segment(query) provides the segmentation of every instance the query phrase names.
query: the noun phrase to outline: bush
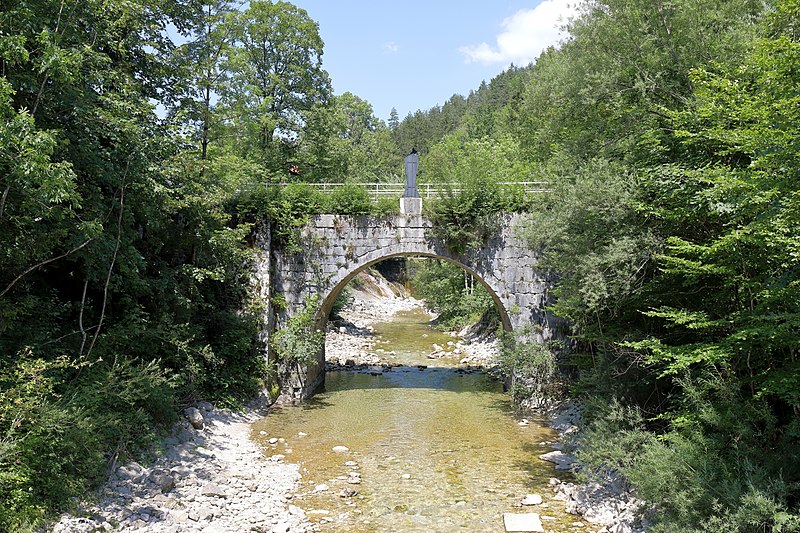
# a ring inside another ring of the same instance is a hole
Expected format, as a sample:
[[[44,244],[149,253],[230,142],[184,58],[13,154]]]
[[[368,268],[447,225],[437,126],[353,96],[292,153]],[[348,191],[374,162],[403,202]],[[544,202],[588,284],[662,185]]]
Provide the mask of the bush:
[[[544,344],[526,339],[528,332],[522,331],[517,333],[505,332],[501,335],[501,349],[498,357],[499,369],[503,376],[510,380],[511,384],[510,390],[512,398],[517,405],[524,405],[530,408],[541,408],[546,407],[563,396],[563,385],[558,376],[558,369],[555,353]]]
[[[105,479],[110,466],[151,444],[156,426],[174,421],[175,393],[174,379],[152,362],[147,364],[125,361],[99,361],[91,365],[77,363],[62,357],[49,363],[27,350],[19,355],[16,362],[0,371],[0,476],[0,531],[19,531],[33,528],[52,510],[64,509],[66,502]]]
[[[485,244],[489,237],[497,232],[501,214],[524,211],[527,205],[523,189],[504,186],[487,178],[482,177],[460,183],[457,190],[449,190],[442,196],[425,204],[427,215],[433,220],[430,235],[443,241],[450,251],[457,255],[463,255],[469,250],[478,248]]]
[[[243,193],[237,198],[232,207],[241,215],[248,217],[265,217],[270,220],[272,227],[273,244],[292,250],[299,250],[301,246],[300,237],[300,229],[310,222],[311,217],[320,214],[333,214],[349,216],[370,215],[387,215],[399,212],[399,204],[395,198],[381,198],[375,201],[368,190],[362,186],[350,184],[341,185],[330,192],[323,192],[312,184],[296,182],[285,185],[273,185]]]
[[[284,327],[276,330],[272,336],[271,344],[281,376],[280,383],[287,384],[293,381],[293,377],[301,380],[304,373],[302,368],[317,364],[316,357],[324,347],[325,333],[316,328],[315,313],[318,306],[318,299],[315,295],[307,301],[303,310],[290,318]]]
[[[326,195],[325,202],[325,212],[333,214],[348,215],[355,216],[372,214],[374,206],[369,193],[364,187],[350,184],[345,184],[335,188],[334,190]]]
[[[348,305],[353,301],[353,296],[351,291],[349,285],[345,286],[337,297],[333,304],[330,312],[329,317],[334,317],[339,316],[339,313]]]
[[[578,456],[581,460],[600,468],[614,468],[625,476],[638,495],[655,506],[652,518],[654,532],[759,532],[798,531],[800,520],[797,513],[798,491],[797,476],[798,452],[793,442],[794,436],[769,437],[769,428],[762,425],[763,407],[736,400],[728,395],[725,403],[712,402],[706,391],[700,391],[697,386],[686,384],[688,394],[699,402],[683,415],[672,420],[669,429],[658,435],[648,427],[654,423],[646,419],[639,409],[602,396],[586,398],[584,413],[587,425],[579,440]]]

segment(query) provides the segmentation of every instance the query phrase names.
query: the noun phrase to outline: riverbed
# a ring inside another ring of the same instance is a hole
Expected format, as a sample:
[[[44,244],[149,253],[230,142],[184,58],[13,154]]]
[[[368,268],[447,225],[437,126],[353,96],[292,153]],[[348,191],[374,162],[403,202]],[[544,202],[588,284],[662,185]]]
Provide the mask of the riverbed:
[[[300,407],[281,407],[253,425],[252,434],[268,456],[283,455],[286,461],[300,464],[301,485],[293,500],[322,531],[341,532],[394,531],[504,531],[503,513],[538,513],[546,531],[578,531],[585,525],[564,511],[564,502],[552,499],[551,478],[569,478],[537,457],[551,450],[550,444],[558,435],[542,421],[522,419],[515,414],[501,383],[483,372],[460,364],[463,354],[458,340],[431,327],[429,314],[421,307],[400,310],[385,321],[374,323],[373,349],[383,363],[358,369],[327,372],[325,390]],[[524,507],[520,504],[529,493],[542,496],[541,504]]]

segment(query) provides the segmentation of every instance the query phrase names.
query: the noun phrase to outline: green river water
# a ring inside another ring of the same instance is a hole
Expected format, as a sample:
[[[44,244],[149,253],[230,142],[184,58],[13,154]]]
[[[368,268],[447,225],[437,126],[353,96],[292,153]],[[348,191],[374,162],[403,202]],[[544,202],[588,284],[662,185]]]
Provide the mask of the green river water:
[[[301,406],[279,408],[253,426],[253,438],[261,442],[267,455],[284,454],[287,461],[301,464],[301,489],[292,502],[305,510],[312,521],[319,522],[322,532],[442,531],[504,532],[502,513],[540,513],[546,532],[580,531],[579,519],[564,512],[564,502],[553,500],[548,478],[564,476],[537,456],[552,449],[546,444],[556,438],[556,433],[533,420],[522,426],[499,382],[480,372],[458,367],[458,355],[432,360],[426,359],[433,343],[443,346],[454,339],[429,327],[429,316],[421,309],[401,312],[375,327],[378,343],[392,363],[403,365],[381,373],[380,366],[366,371],[335,371],[326,374],[326,390]],[[541,494],[544,504],[521,508],[517,504],[529,493]],[[354,496],[340,497],[341,490],[357,490]],[[335,453],[333,446],[347,446],[349,452]],[[280,442],[269,444],[269,438],[280,438]],[[430,365],[423,370],[416,365]],[[350,483],[358,477],[360,484]]]

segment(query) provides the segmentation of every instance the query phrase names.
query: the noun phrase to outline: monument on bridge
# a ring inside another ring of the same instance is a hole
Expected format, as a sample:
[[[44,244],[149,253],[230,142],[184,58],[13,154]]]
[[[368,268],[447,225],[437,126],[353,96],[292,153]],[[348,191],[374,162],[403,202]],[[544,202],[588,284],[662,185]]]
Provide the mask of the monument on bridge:
[[[411,152],[405,159],[405,164],[406,184],[404,193],[400,200],[400,209],[402,214],[413,215],[418,215],[422,213],[422,200],[419,196],[416,179],[419,160],[419,156],[415,148]]]

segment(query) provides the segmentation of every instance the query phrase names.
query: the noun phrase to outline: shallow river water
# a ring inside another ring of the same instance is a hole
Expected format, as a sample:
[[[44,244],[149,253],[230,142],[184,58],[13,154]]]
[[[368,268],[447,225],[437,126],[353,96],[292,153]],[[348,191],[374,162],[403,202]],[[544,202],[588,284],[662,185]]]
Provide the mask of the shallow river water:
[[[363,372],[347,371],[328,372],[325,390],[300,407],[279,408],[253,426],[253,437],[264,445],[267,455],[284,454],[287,461],[301,463],[302,486],[293,503],[304,509],[312,521],[319,522],[322,532],[442,531],[503,532],[503,512],[541,514],[545,531],[580,531],[579,519],[564,512],[563,502],[553,500],[548,478],[559,476],[551,464],[538,459],[538,455],[552,450],[546,443],[557,437],[553,431],[532,421],[522,426],[500,384],[482,372],[457,367],[459,355],[432,360],[426,359],[434,342],[442,346],[453,339],[430,328],[428,315],[422,310],[404,311],[375,327],[379,342],[391,362],[403,365],[382,373],[380,366]],[[545,501],[539,506],[518,507],[520,501],[529,493],[540,494]],[[347,446],[348,452],[333,452],[335,446]],[[281,440],[270,445],[270,438]]]

